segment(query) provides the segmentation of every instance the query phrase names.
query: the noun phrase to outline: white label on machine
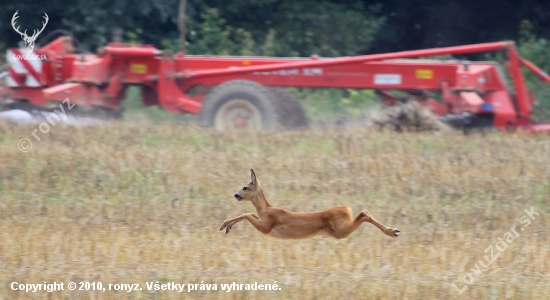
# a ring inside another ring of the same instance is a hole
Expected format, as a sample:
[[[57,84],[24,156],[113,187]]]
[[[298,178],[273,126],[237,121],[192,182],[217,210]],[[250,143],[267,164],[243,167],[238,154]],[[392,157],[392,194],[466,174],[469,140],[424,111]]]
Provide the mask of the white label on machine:
[[[37,87],[41,86],[42,61],[41,56],[35,52],[27,53],[25,49],[8,49],[6,58],[8,65],[8,70],[7,85],[11,87]]]
[[[303,71],[303,75],[306,76],[322,76],[323,74],[323,69],[321,68],[304,68]]]
[[[374,84],[387,85],[397,85],[402,83],[402,78],[400,74],[375,74],[374,79]]]

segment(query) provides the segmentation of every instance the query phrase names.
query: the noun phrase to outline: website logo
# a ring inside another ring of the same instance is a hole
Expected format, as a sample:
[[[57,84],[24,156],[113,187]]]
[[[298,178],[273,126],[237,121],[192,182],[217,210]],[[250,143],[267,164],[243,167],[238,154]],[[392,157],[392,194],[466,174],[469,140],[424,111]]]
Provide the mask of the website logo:
[[[19,31],[19,27],[18,25],[16,29],[16,19],[20,17],[16,14],[18,14],[18,11],[16,11],[12,18],[12,19],[11,23],[14,30],[21,35],[21,36],[24,41],[26,49],[28,54],[31,54],[34,48],[35,42],[39,34],[43,31],[47,24],[49,19],[48,15],[45,12],[43,17],[45,20],[45,22],[42,22],[43,26],[40,30],[33,29],[33,33],[31,37],[26,34],[27,29],[23,32]]]

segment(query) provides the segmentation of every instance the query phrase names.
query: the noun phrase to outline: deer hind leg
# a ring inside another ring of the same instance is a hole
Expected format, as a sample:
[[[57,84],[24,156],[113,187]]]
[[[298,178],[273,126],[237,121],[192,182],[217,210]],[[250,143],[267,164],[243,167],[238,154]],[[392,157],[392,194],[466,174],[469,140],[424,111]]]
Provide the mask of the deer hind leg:
[[[368,222],[374,225],[380,229],[383,233],[389,236],[399,236],[399,232],[401,231],[396,228],[391,228],[382,224],[375,219],[367,210],[365,210],[361,212],[357,218],[361,217],[362,215],[363,222]]]
[[[347,237],[359,227],[362,223],[367,222],[372,224],[379,228],[383,233],[389,236],[399,236],[400,231],[396,228],[391,228],[386,226],[382,224],[372,217],[372,216],[369,212],[365,210],[361,212],[353,219],[352,219],[350,210],[348,209],[345,215],[343,214],[336,216],[336,220],[332,222],[332,228],[326,232],[331,236],[337,239],[341,239]]]
[[[355,219],[352,219],[351,213],[348,209],[347,215],[341,215],[333,222],[332,222],[330,230],[327,230],[327,233],[331,236],[337,239],[342,239],[347,237],[353,232],[364,222],[364,216],[361,212]]]

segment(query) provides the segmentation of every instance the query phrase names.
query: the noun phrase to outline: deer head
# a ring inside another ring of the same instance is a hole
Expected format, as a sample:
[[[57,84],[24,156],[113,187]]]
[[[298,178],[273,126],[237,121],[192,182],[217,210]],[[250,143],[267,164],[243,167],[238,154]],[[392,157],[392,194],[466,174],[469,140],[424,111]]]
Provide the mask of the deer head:
[[[44,29],[48,22],[49,18],[47,14],[45,12],[45,16],[42,17],[45,19],[45,22],[42,22],[43,26],[42,29],[38,30],[39,31],[33,30],[33,35],[29,37],[26,33],[26,29],[23,33],[19,31],[19,27],[18,25],[16,29],[16,24],[15,20],[20,17],[16,14],[18,14],[18,11],[16,11],[16,12],[13,16],[11,22],[13,28],[16,32],[20,34],[25,43],[25,47],[27,48],[27,52],[30,53],[32,52],[35,44],[35,41],[38,36]]]

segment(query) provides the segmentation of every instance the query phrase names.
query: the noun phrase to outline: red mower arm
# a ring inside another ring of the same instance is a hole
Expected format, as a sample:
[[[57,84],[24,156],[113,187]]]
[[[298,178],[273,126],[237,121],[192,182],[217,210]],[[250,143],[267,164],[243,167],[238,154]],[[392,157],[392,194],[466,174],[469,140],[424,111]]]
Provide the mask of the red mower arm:
[[[529,60],[522,58],[520,58],[521,63],[530,70],[538,76],[538,77],[547,82],[550,83],[550,76],[531,62]]]

